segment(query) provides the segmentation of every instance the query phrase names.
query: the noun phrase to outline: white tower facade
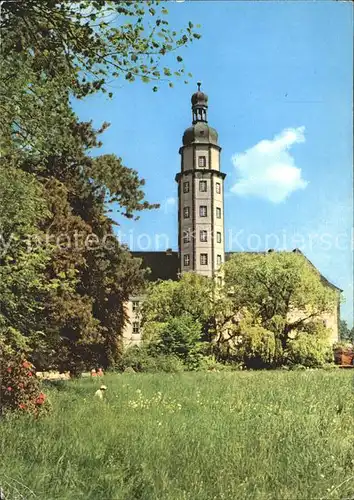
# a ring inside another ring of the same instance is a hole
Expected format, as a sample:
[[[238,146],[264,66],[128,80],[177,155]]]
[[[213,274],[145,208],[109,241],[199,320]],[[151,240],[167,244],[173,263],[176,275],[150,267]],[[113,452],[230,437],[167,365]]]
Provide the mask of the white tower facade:
[[[181,170],[176,176],[178,187],[179,208],[178,212],[180,269],[182,273],[192,271],[205,276],[214,277],[218,276],[218,270],[225,259],[224,224],[224,180],[226,175],[220,171],[220,155],[221,149],[218,143],[218,135],[215,129],[209,126],[207,118],[208,102],[208,96],[200,91],[200,83],[198,83],[198,90],[192,97],[192,126],[185,131],[183,137],[183,145],[179,150],[181,157]]]

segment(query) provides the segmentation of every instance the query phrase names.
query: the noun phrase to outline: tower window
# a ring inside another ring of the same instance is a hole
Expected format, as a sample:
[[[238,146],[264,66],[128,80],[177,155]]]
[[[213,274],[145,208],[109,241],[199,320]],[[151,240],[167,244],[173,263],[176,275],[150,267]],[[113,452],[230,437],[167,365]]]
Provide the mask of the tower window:
[[[184,257],[184,266],[186,266],[186,267],[190,265],[190,256],[189,254],[185,254]]]
[[[133,322],[133,329],[132,333],[136,335],[140,333],[140,326],[139,322]]]
[[[216,216],[219,220],[221,217],[221,208],[217,207],[216,210]]]
[[[217,232],[217,243],[221,243],[222,239],[221,241],[221,232]]]
[[[205,180],[200,180],[199,183],[199,188],[200,192],[207,192],[207,181]]]
[[[188,207],[184,207],[183,211],[184,217],[185,218],[189,218],[190,216],[190,208]]]
[[[207,242],[208,240],[208,232],[205,230],[201,230],[200,233],[200,241],[203,242]]]
[[[185,243],[189,243],[190,241],[190,232],[191,231],[187,230],[185,232],[184,230],[183,238],[183,242]]]
[[[204,156],[199,156],[198,159],[198,167],[200,168],[204,168],[206,165],[206,157]]]
[[[200,217],[207,217],[207,206],[200,206],[200,210],[199,211]]]
[[[222,259],[221,255],[217,255],[217,265],[221,265],[222,261]]]
[[[184,193],[188,193],[190,189],[189,184],[189,182],[184,182],[183,185],[183,191]]]
[[[204,253],[201,253],[200,256],[200,264],[203,265],[208,265],[208,254]]]
[[[219,194],[221,193],[221,185],[218,181],[216,184],[216,193]]]

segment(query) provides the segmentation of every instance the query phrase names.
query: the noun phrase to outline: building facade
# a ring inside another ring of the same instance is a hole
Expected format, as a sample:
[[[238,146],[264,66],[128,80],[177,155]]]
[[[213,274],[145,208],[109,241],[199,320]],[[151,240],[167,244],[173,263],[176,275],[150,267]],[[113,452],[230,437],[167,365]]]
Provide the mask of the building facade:
[[[180,149],[181,167],[175,178],[178,185],[178,252],[169,249],[164,252],[132,252],[133,256],[142,259],[143,266],[151,271],[148,279],[152,281],[163,280],[177,280],[181,273],[190,271],[222,281],[220,266],[231,257],[232,252],[225,252],[224,221],[224,183],[225,175],[221,170],[220,154],[222,149],[219,144],[217,131],[208,124],[208,96],[200,90],[200,82],[197,91],[192,96],[192,125],[184,131]],[[126,345],[139,345],[141,341],[141,307],[144,296],[131,297],[126,307],[129,319],[122,334]],[[339,297],[341,290],[327,280],[321,275],[324,285],[334,288],[338,293],[338,302],[333,311],[322,318],[326,326],[332,330],[331,342],[337,341],[339,336]]]

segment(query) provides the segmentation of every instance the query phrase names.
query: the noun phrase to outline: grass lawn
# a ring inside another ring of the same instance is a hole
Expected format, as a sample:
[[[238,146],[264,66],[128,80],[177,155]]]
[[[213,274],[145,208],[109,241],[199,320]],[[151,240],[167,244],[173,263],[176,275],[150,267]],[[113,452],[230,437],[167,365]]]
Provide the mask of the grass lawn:
[[[96,401],[92,395],[103,380],[87,379],[62,383],[61,387],[46,389],[53,406],[52,415],[37,421],[25,417],[3,421],[0,425],[1,459],[0,466],[0,483],[8,500],[22,499],[167,500],[308,499],[350,499],[354,497],[354,388],[352,371],[333,371],[192,373],[140,375],[136,374],[110,375],[103,377],[108,388],[105,402]]]

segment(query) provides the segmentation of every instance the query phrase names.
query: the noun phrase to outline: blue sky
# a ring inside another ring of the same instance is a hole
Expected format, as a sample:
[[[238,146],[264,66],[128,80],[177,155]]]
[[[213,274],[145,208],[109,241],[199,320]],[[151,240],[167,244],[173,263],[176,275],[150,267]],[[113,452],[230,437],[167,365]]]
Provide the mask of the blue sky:
[[[157,93],[152,93],[151,86],[138,82],[131,84],[119,79],[113,86],[116,94],[111,102],[105,96],[96,96],[74,104],[81,119],[92,119],[96,125],[108,120],[112,125],[104,135],[102,153],[114,153],[123,158],[126,165],[137,170],[146,181],[146,196],[149,201],[162,203],[160,209],[142,214],[139,221],[126,221],[118,218],[120,237],[134,249],[164,250],[167,246],[177,249],[177,187],[174,178],[180,167],[179,149],[184,129],[191,124],[190,96],[196,89],[196,80],[202,80],[202,88],[209,96],[209,123],[218,130],[222,154],[222,169],[227,175],[225,183],[225,214],[226,250],[261,250],[269,248],[300,248],[328,279],[344,290],[346,302],[342,307],[342,317],[353,325],[353,272],[352,229],[353,225],[352,92],[352,38],[353,10],[350,2],[319,1],[313,2],[249,2],[216,0],[169,3],[171,24],[177,28],[191,21],[201,25],[202,38],[182,52],[187,69],[194,74],[190,84],[176,83],[173,89],[163,85]]]

